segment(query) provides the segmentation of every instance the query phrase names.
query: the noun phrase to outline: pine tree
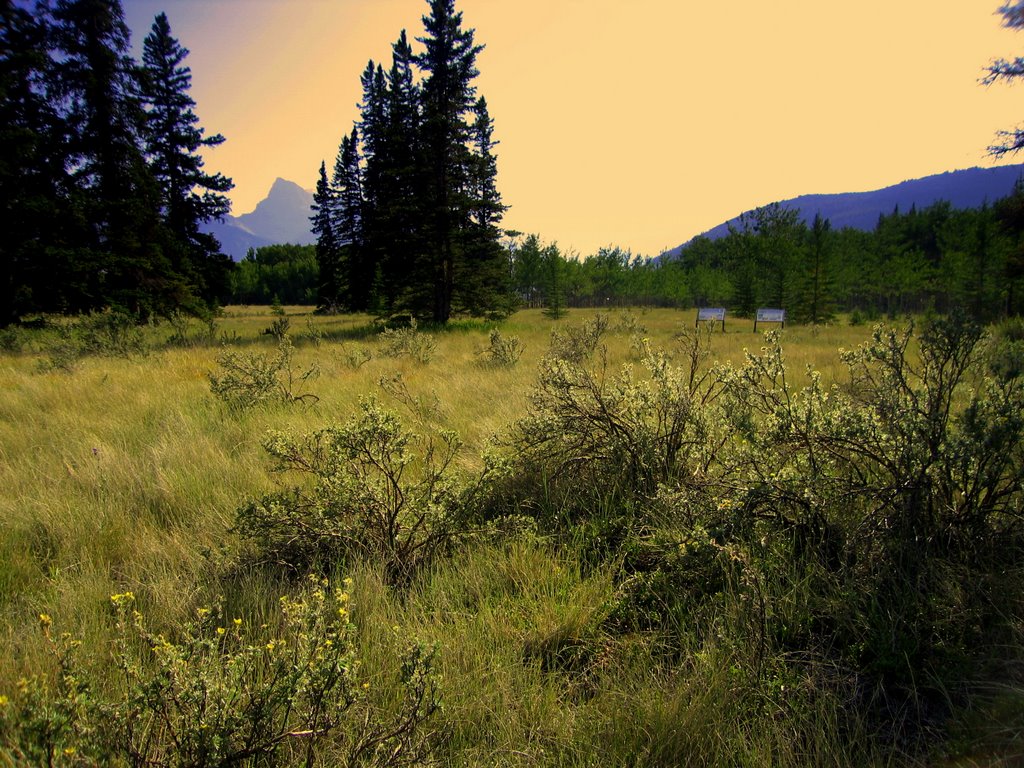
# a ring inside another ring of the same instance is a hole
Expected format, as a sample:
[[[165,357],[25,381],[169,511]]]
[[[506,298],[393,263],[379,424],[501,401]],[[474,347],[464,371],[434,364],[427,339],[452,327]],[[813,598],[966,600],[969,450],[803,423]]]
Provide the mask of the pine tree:
[[[366,242],[366,214],[368,206],[364,196],[359,150],[359,131],[354,127],[351,133],[343,138],[335,165],[332,179],[334,240],[338,250],[338,274],[339,302],[353,311],[364,311],[369,308],[375,274],[374,264]]]
[[[422,253],[421,166],[419,91],[414,75],[414,57],[404,29],[392,48],[392,65],[386,76],[386,117],[381,138],[381,154],[377,159],[374,181],[378,188],[374,196],[374,250],[378,255],[383,309],[389,312],[399,308],[403,297],[414,292],[410,279],[417,254]]]
[[[794,315],[797,321],[815,324],[827,322],[834,317],[834,305],[833,301],[834,283],[831,272],[831,225],[829,220],[822,218],[817,212],[807,235],[806,261],[799,287]]]
[[[54,47],[56,52],[51,98],[60,101],[68,130],[69,194],[80,221],[86,222],[85,239],[74,258],[75,271],[85,279],[68,310],[79,311],[111,306],[144,319],[154,312],[167,313],[176,308],[187,288],[174,272],[164,250],[168,239],[159,215],[158,187],[144,160],[141,144],[144,114],[137,96],[137,69],[129,54],[129,35],[119,0],[58,0],[54,10]]]
[[[219,173],[211,175],[203,170],[202,149],[219,146],[226,139],[220,134],[205,136],[194,111],[195,103],[188,92],[191,86],[191,70],[183,63],[189,52],[172,36],[167,16],[162,13],[156,17],[149,35],[145,38],[140,79],[143,104],[147,108],[145,138],[145,147],[151,172],[159,185],[162,218],[173,239],[173,268],[184,276],[202,298],[209,303],[224,295],[227,285],[227,272],[231,266],[230,259],[219,252],[221,247],[214,237],[201,231],[200,225],[222,217],[230,211],[230,202],[224,194],[234,187],[232,181]]]
[[[481,97],[474,106],[475,121],[472,125],[471,142],[472,153],[469,171],[469,220],[464,228],[460,251],[461,257],[456,264],[454,299],[456,307],[475,315],[487,314],[506,315],[512,310],[510,289],[511,277],[508,257],[500,242],[501,232],[499,224],[506,209],[496,186],[497,165],[493,150],[497,143],[493,138],[493,123],[489,115],[485,99]]]
[[[543,249],[541,256],[541,267],[544,285],[545,303],[544,315],[552,319],[559,319],[565,315],[565,279],[566,263],[555,244],[551,244]]]
[[[316,236],[316,259],[318,266],[319,279],[317,291],[317,311],[334,313],[342,304],[342,295],[341,282],[342,278],[339,249],[335,236],[335,226],[332,220],[332,212],[335,207],[334,193],[327,177],[326,164],[322,161],[312,207],[314,214],[310,217],[312,233]]]
[[[68,251],[58,247],[66,238],[71,219],[62,203],[61,182],[65,174],[61,148],[63,133],[60,117],[47,100],[45,90],[53,69],[47,48],[49,17],[41,7],[34,14],[8,0],[0,3],[0,147],[0,208],[4,213],[4,231],[0,243],[0,327],[5,327],[29,313],[39,311],[61,311],[68,301],[63,280],[75,284],[60,253]]]
[[[424,230],[427,240],[415,272],[416,277],[429,291],[413,309],[422,312],[428,310],[433,321],[443,323],[452,315],[456,265],[463,257],[459,235],[462,227],[469,221],[472,202],[468,192],[473,161],[468,145],[471,133],[465,118],[475,104],[476,57],[483,47],[474,43],[474,31],[461,28],[462,14],[455,11],[454,0],[429,0],[430,14],[423,17],[426,36],[418,39],[426,49],[416,60],[426,75],[422,90],[422,128],[424,159]],[[431,305],[425,306],[424,298],[429,299]]]
[[[426,51],[414,56],[404,31],[392,47],[392,66],[387,72],[371,60],[360,77],[363,91],[358,128],[340,149],[332,183],[335,197],[335,241],[342,250],[351,310],[380,309],[386,312],[405,311],[436,322],[446,322],[455,310],[478,314],[509,311],[510,263],[501,242],[500,220],[505,209],[497,192],[492,123],[485,102],[475,96],[476,56],[483,47],[473,44],[473,31],[461,29],[461,14],[454,11],[454,0],[430,0],[430,14],[423,17],[427,35],[419,39]],[[353,234],[338,231],[343,211],[358,211],[358,231]],[[423,77],[417,82],[414,66]]]

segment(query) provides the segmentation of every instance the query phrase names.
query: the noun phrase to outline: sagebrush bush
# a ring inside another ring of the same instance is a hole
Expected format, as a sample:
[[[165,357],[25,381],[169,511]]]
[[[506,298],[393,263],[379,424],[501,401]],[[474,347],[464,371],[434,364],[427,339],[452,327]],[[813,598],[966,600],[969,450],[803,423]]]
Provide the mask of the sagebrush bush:
[[[707,339],[699,330],[682,336],[684,353],[676,358],[645,347],[639,374],[630,365],[610,373],[605,357],[550,356],[543,361],[528,413],[505,440],[514,471],[500,503],[511,501],[575,545],[582,558],[602,552],[616,564],[619,586],[606,626],[616,631],[651,630],[687,633],[711,624],[756,671],[784,653],[836,666],[859,689],[881,691],[873,701],[880,717],[909,723],[947,699],[942,687],[961,678],[985,643],[1011,642],[1020,607],[1014,595],[1000,593],[1020,551],[1020,509],[1024,484],[1024,382],[1003,339],[1001,347],[982,344],[982,330],[961,316],[925,321],[917,334],[876,327],[869,342],[842,355],[849,379],[826,387],[813,369],[798,386],[788,370],[778,330],[765,334],[765,346],[738,365],[707,366]]]
[[[290,339],[286,334],[279,339],[277,354],[272,356],[262,353],[243,354],[225,350],[217,358],[219,370],[209,374],[211,392],[231,408],[246,409],[269,403],[306,403],[315,402],[319,399],[314,393],[298,391],[298,386],[314,379],[319,375],[319,366],[315,363],[300,371],[292,362],[294,348]]]
[[[479,349],[476,354],[478,360],[484,365],[498,367],[510,367],[516,365],[523,353],[523,346],[519,337],[512,335],[506,336],[501,334],[499,330],[493,328],[489,333],[487,345]]]
[[[326,428],[298,438],[279,433],[270,434],[263,446],[275,461],[274,470],[295,473],[301,483],[246,504],[237,514],[237,531],[253,545],[257,559],[299,571],[347,558],[363,558],[381,567],[392,582],[404,582],[466,534],[466,518],[473,498],[480,493],[485,478],[468,483],[457,476],[453,464],[462,442],[453,432],[442,432],[437,439],[423,438],[406,431],[394,413],[384,410],[372,399],[361,400],[360,413],[341,426]]]
[[[55,326],[53,335],[43,342],[43,357],[39,363],[39,370],[44,372],[52,370],[71,372],[81,359],[89,356],[129,358],[145,355],[148,351],[144,333],[137,319],[124,313],[108,310],[83,317],[72,321],[62,322]]]
[[[660,484],[672,482],[700,485],[724,438],[716,429],[715,399],[718,389],[706,370],[706,333],[694,330],[679,337],[686,356],[683,366],[673,363],[667,354],[643,345],[642,376],[628,364],[615,373],[609,372],[606,355],[601,354],[593,364],[573,354],[567,356],[565,346],[541,362],[537,385],[530,399],[530,412],[515,425],[508,442],[520,467],[541,466],[550,478],[578,487],[581,498],[587,498],[588,490],[604,494],[615,491],[641,498],[653,496]],[[600,323],[583,334],[594,344],[599,336]]]
[[[380,354],[385,357],[394,358],[408,357],[423,365],[429,362],[436,350],[436,341],[432,335],[419,331],[415,318],[412,318],[408,327],[394,328],[385,328],[380,334],[381,347]]]
[[[602,337],[607,333],[609,324],[609,317],[607,313],[600,313],[586,321],[579,327],[568,327],[561,331],[552,331],[550,345],[547,357],[551,359],[562,360],[572,364],[580,364],[591,357],[597,349]]]

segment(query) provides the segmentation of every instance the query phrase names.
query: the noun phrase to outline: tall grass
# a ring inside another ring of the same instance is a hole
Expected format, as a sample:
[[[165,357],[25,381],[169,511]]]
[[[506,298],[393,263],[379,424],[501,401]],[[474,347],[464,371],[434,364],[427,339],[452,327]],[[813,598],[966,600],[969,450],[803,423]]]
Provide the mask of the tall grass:
[[[478,356],[494,324],[469,322],[450,329],[420,329],[437,337],[437,350],[428,362],[382,356],[369,317],[312,317],[305,308],[287,307],[297,367],[318,363],[321,376],[305,386],[320,399],[315,405],[272,405],[250,410],[231,409],[213,397],[209,381],[224,342],[242,353],[274,350],[270,308],[228,308],[214,335],[172,340],[167,326],[149,330],[149,354],[127,358],[87,356],[69,370],[40,371],[37,361],[46,356],[46,337],[29,338],[20,351],[0,354],[0,647],[0,694],[51,663],[36,626],[39,613],[83,641],[89,664],[109,675],[110,595],[131,590],[156,626],[171,628],[218,595],[256,625],[269,621],[278,596],[296,588],[287,578],[241,564],[235,556],[243,545],[231,529],[239,506],[284,482],[272,473],[260,440],[268,430],[305,434],[347,420],[370,395],[399,414],[414,432],[455,430],[465,442],[458,463],[464,473],[479,471],[489,442],[526,412],[538,366],[556,330],[579,325],[595,313],[576,309],[556,323],[535,310],[519,312],[500,325],[501,334],[518,337],[525,352],[514,366],[483,366]],[[616,596],[614,560],[589,569],[561,544],[527,532],[498,543],[484,537],[424,572],[405,591],[393,589],[372,563],[349,564],[334,577],[353,576],[353,607],[365,672],[383,707],[394,706],[395,652],[410,635],[438,645],[444,705],[440,720],[448,735],[441,761],[452,765],[878,765],[899,761],[899,751],[885,751],[870,740],[840,687],[812,666],[765,684],[750,678],[744,653],[706,627],[705,642],[669,649],[659,632],[611,633],[605,620]],[[693,324],[693,312],[655,311],[613,312],[603,341],[611,369],[636,363],[639,339],[671,351],[676,333]],[[866,339],[870,329],[840,325],[785,329],[786,360],[795,377],[812,365],[828,382],[842,376],[836,349],[854,347]],[[737,362],[763,342],[746,321],[730,320],[727,332],[710,336],[713,360]],[[357,346],[370,354],[363,364],[353,365],[351,352]]]

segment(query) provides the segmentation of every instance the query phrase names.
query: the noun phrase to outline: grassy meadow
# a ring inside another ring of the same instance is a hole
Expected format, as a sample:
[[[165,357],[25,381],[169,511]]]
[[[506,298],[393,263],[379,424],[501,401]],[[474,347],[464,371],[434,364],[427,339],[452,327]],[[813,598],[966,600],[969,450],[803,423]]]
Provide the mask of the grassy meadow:
[[[125,677],[111,659],[119,646],[112,595],[130,593],[152,630],[171,639],[202,607],[217,604],[254,638],[274,627],[281,595],[299,595],[307,581],[295,571],[258,562],[237,526],[238,511],[253,500],[300,481],[276,470],[263,444],[268,433],[302,435],[350,421],[368,396],[399,417],[406,430],[435,439],[449,429],[462,439],[451,466],[455,478],[480,476],[489,451],[519,452],[510,434],[529,410],[553,334],[594,320],[596,312],[575,309],[556,322],[531,309],[497,323],[458,320],[445,330],[425,329],[437,346],[422,355],[384,356],[384,341],[364,316],[314,316],[308,307],[284,307],[291,345],[289,393],[303,399],[234,408],[211,392],[211,376],[222,373],[225,350],[244,358],[276,355],[279,341],[266,330],[283,319],[265,307],[228,307],[214,325],[153,325],[115,354],[71,354],[53,329],[12,331],[0,356],[0,643],[0,693],[9,708],[28,679],[44,688],[57,677],[52,639],[64,631],[80,641],[75,658],[95,689],[115,696]],[[348,577],[359,685],[368,708],[384,719],[401,710],[401,655],[412,639],[436,650],[431,667],[440,707],[425,715],[406,754],[379,749],[351,759],[354,726],[343,721],[319,749],[316,764],[410,765],[426,756],[441,764],[466,766],[743,765],[996,765],[1024,753],[1024,698],[1008,670],[1020,663],[1020,614],[1006,616],[986,673],[962,682],[981,696],[945,689],[949,704],[912,733],[880,726],[878,697],[854,681],[856,666],[828,665],[829,651],[804,641],[766,640],[764,628],[732,634],[730,628],[753,626],[744,601],[752,593],[773,607],[760,613],[762,623],[799,622],[803,606],[844,593],[811,594],[812,574],[750,588],[751,568],[684,612],[651,607],[656,620],[620,620],[623,591],[635,584],[625,563],[648,556],[661,535],[682,528],[683,519],[631,528],[621,552],[594,542],[609,533],[573,507],[573,489],[563,488],[522,507],[535,521],[519,527],[477,520],[472,534],[397,585],[372,558],[351,557],[319,567],[333,586]],[[678,352],[677,333],[695,324],[692,310],[611,310],[602,338],[609,373],[632,365],[637,382],[650,376],[639,363],[645,348]],[[787,327],[782,334],[787,383],[797,391],[809,385],[808,366],[819,372],[823,386],[846,385],[849,375],[837,352],[868,342],[872,328],[839,322],[823,327]],[[758,351],[765,342],[749,320],[729,319],[726,330],[709,335],[710,362],[743,365],[745,350]],[[490,333],[520,341],[523,354],[513,365],[487,364]],[[749,550],[714,544],[738,563]],[[1000,566],[1008,584],[1020,575],[1018,565]],[[512,509],[522,497],[514,490],[498,494]],[[422,470],[421,454],[407,472]]]

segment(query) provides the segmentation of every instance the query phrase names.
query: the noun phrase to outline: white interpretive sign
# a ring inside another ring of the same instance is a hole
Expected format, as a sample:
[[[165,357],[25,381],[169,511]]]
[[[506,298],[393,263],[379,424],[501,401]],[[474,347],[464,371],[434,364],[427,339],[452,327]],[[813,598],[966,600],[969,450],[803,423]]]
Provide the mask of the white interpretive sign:
[[[758,322],[764,322],[780,323],[784,328],[786,317],[786,313],[784,309],[770,308],[760,308],[756,310],[754,329],[756,333]]]
[[[695,328],[702,322],[720,322],[724,332],[724,325],[726,312],[726,308],[708,308],[698,308],[697,317]]]

